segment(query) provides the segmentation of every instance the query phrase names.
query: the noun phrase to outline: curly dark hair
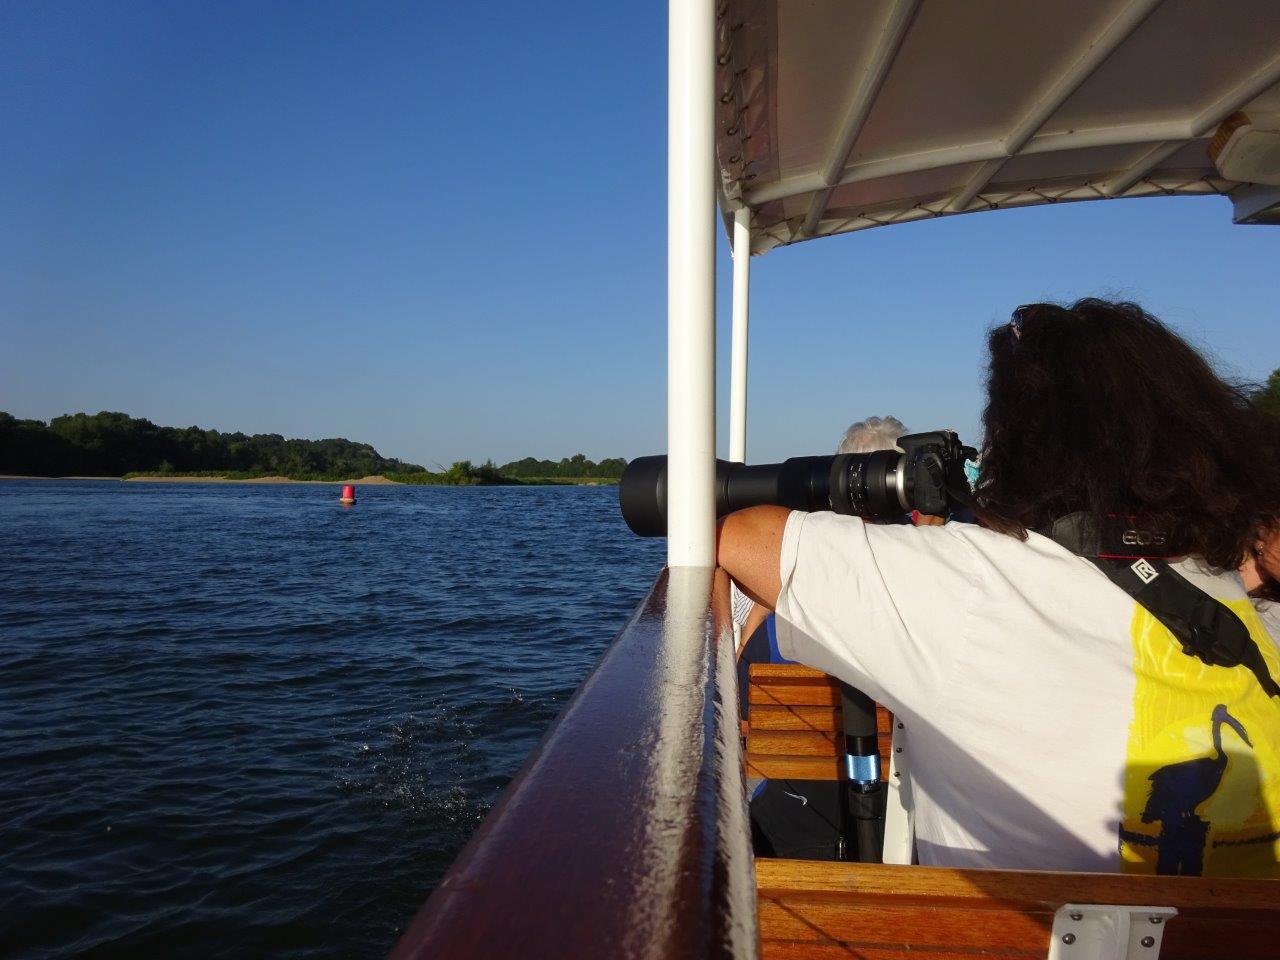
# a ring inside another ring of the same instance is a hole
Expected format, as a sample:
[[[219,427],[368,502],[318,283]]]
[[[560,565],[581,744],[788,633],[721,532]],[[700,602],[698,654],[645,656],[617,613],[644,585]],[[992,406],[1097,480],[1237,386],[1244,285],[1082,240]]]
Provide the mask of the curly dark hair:
[[[994,328],[989,335],[988,401],[983,416],[985,435],[977,493],[979,519],[994,529],[1024,538],[1028,529],[1045,529],[1061,516],[1082,511],[1101,526],[1109,516],[1136,516],[1170,535],[1169,546],[1177,552],[1198,555],[1219,569],[1237,569],[1261,532],[1280,521],[1280,421],[1256,411],[1245,388],[1223,381],[1195,349],[1136,304],[1089,298],[1070,305],[1038,304],[1018,309],[1011,323]]]

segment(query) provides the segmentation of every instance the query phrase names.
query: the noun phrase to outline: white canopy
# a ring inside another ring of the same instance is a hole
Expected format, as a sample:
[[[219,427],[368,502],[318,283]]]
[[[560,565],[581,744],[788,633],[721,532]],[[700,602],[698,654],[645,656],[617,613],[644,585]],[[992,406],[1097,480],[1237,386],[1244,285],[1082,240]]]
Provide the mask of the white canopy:
[[[1233,199],[1237,222],[1280,222],[1280,0],[1069,0],[723,0],[717,5],[716,144],[722,211],[750,208],[751,252],[758,253],[799,240],[936,216],[1050,202],[1182,194],[1223,194]],[[1222,151],[1222,144],[1241,129],[1251,137]]]

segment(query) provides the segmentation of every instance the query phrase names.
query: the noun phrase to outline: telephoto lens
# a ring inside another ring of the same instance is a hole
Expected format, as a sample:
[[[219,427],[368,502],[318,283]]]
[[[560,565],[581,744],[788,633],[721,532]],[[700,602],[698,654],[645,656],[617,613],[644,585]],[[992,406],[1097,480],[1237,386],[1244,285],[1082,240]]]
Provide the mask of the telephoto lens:
[[[832,511],[875,521],[894,520],[913,510],[942,515],[951,503],[968,500],[968,487],[963,474],[963,461],[977,456],[972,448],[963,446],[953,432],[935,432],[900,437],[899,450],[791,458],[781,463],[753,465],[717,460],[715,486],[717,517],[748,507],[769,504],[807,512]],[[619,484],[619,504],[626,524],[640,537],[666,536],[667,458],[661,455],[635,458],[625,470]]]

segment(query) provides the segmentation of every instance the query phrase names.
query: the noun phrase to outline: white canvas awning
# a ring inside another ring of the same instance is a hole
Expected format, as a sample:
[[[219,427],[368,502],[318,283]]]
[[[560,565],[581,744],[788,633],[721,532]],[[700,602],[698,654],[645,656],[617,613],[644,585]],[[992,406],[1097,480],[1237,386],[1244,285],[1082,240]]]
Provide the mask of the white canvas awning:
[[[1072,0],[1066,3],[1019,0],[726,0],[718,6],[716,147],[723,214],[749,207],[753,253],[806,239],[930,217],[1052,202],[1166,195],[1220,194],[1231,197],[1237,221],[1280,222],[1280,0]],[[1237,129],[1250,136],[1215,154],[1209,147],[1217,134],[1220,148]]]

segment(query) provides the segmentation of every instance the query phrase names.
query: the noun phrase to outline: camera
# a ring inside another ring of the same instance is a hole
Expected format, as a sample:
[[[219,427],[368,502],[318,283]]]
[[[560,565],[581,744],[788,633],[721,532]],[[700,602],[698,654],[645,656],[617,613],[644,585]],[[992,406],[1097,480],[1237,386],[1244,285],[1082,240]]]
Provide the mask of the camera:
[[[781,463],[752,465],[717,460],[716,477],[716,513],[718,517],[747,507],[769,504],[807,512],[832,511],[874,521],[896,520],[913,510],[941,516],[958,505],[972,505],[963,463],[977,458],[975,449],[962,444],[955,432],[937,431],[899,437],[897,450],[791,458]],[[638,536],[666,536],[666,456],[637,457],[625,469],[619,484],[619,502],[624,521]]]

